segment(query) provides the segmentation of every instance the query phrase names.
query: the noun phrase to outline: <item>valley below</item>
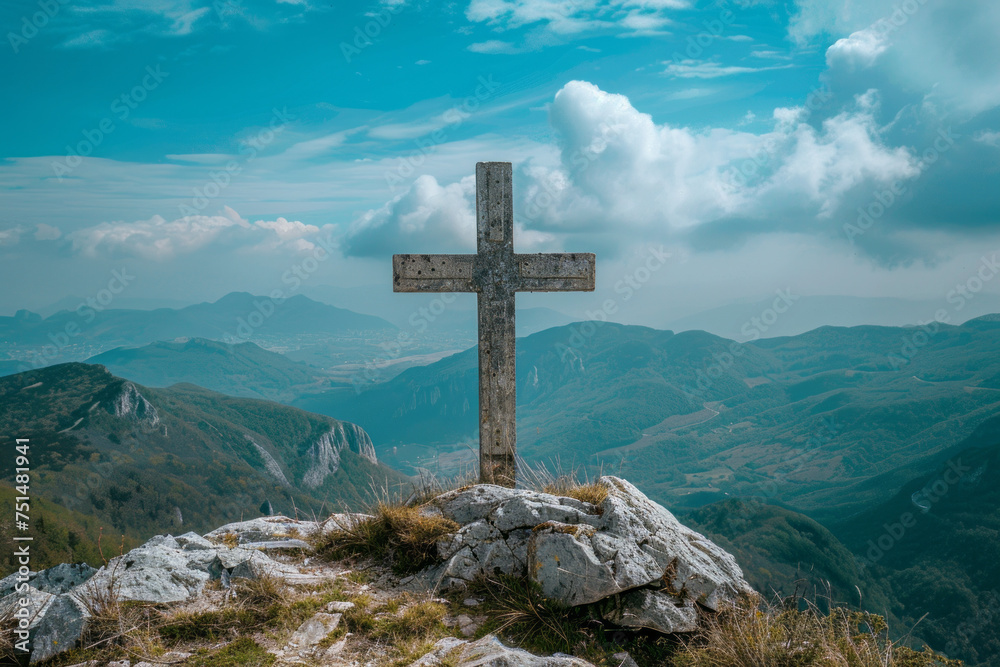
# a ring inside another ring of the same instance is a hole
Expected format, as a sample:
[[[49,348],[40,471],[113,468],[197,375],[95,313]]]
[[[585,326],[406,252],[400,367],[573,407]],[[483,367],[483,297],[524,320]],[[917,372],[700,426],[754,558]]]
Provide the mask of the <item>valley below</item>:
[[[739,343],[700,331],[675,332],[603,323],[581,342],[572,325],[550,328],[517,340],[518,452],[526,476],[622,477],[736,555],[751,584],[760,592],[865,607],[886,615],[897,632],[978,665],[995,665],[1000,646],[995,624],[969,625],[969,619],[994,618],[1000,582],[992,556],[1000,547],[1000,461],[1000,321],[988,316],[957,326],[942,326],[908,357],[900,354],[915,331],[905,327],[825,327],[794,336]],[[364,507],[385,493],[405,493],[415,477],[443,484],[473,476],[478,459],[476,351],[448,338],[398,349],[386,343],[398,335],[390,325],[377,336],[349,333],[296,346],[277,333],[244,343],[201,337],[145,341],[104,351],[83,363],[66,363],[0,377],[0,429],[32,438],[40,560],[101,562],[102,550],[128,548],[157,533],[199,530],[269,511],[308,517]],[[348,341],[397,355],[368,367]],[[0,493],[13,503],[14,486],[4,481]]]

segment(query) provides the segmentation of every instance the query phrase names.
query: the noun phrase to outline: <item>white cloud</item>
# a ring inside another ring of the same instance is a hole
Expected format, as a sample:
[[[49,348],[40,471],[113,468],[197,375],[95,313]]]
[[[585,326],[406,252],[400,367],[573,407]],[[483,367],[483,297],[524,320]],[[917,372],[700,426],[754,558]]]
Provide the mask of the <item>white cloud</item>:
[[[332,225],[325,229],[280,217],[272,221],[261,220],[251,223],[243,219],[231,208],[225,207],[223,215],[208,216],[204,215],[189,216],[169,221],[158,215],[146,220],[131,222],[107,222],[70,233],[66,236],[74,252],[91,257],[103,255],[130,256],[146,260],[161,261],[216,245],[227,247],[244,247],[251,251],[274,251],[280,249],[296,252],[308,251],[315,247],[312,240],[323,231],[328,234],[332,231]]]
[[[377,209],[370,210],[355,221],[347,235],[346,248],[349,254],[357,256],[380,256],[396,252],[423,252],[434,253],[454,251],[475,252],[476,243],[475,220],[475,176],[468,176],[455,183],[443,186],[432,176],[424,175],[417,178],[410,189]],[[515,224],[515,237],[518,251],[543,247],[553,241],[554,235],[542,231],[526,229],[521,224]]]
[[[793,65],[786,65],[763,67],[723,66],[718,63],[710,61],[701,61],[688,59],[677,62],[663,63],[668,65],[664,73],[680,78],[692,78],[707,79],[780,69],[786,69]]]
[[[628,34],[658,34],[670,21],[668,11],[688,8],[690,4],[687,0],[581,0],[577,2],[567,2],[563,0],[471,0],[465,16],[474,23],[486,23],[498,30],[507,30],[524,26],[535,26],[555,35],[566,37],[596,30],[610,30]],[[488,51],[496,54],[513,51]]]
[[[18,244],[21,236],[24,232],[24,229],[19,226],[0,231],[0,247],[5,246],[12,246]]]
[[[332,133],[316,138],[295,143],[284,151],[283,158],[305,159],[325,155],[333,149],[341,146],[351,134],[358,132],[365,128],[356,128]]]
[[[36,226],[36,230],[34,236],[36,240],[55,240],[60,238],[62,234],[61,230],[57,227],[41,223]]]
[[[886,147],[874,116],[879,105],[874,91],[858,97],[852,107],[814,127],[806,123],[807,115],[802,109],[775,109],[773,131],[762,135],[719,128],[701,131],[656,124],[650,116],[635,109],[626,96],[608,93],[585,81],[574,81],[560,89],[550,107],[550,123],[560,139],[559,163],[528,161],[518,165],[515,175],[516,214],[529,230],[544,236],[520,239],[544,247],[559,247],[558,241],[593,234],[608,252],[626,243],[659,240],[715,222],[740,218],[755,232],[786,230],[811,233],[818,222],[840,213],[852,194],[919,175],[916,159],[906,149]],[[349,233],[348,253],[359,255],[383,255],[392,252],[442,252],[452,249],[471,249],[474,244],[474,180],[471,176],[445,186],[430,176],[421,176],[409,191],[358,219]],[[756,175],[742,183],[733,178],[732,171],[751,159],[760,155]]]
[[[499,40],[487,40],[487,41],[470,44],[467,49],[475,53],[497,54],[512,54],[521,52],[521,48],[516,46],[510,42]]]
[[[844,64],[851,68],[858,67],[871,67],[879,56],[886,51],[888,45],[886,36],[870,28],[852,33],[849,37],[838,40],[827,50],[826,57],[828,66],[833,67]]]
[[[440,252],[457,249],[467,250],[475,248],[474,177],[466,177],[456,183],[442,187],[433,176],[424,175],[417,178],[410,189],[388,202],[379,209],[370,210],[355,221],[348,233],[347,246],[351,254],[364,256],[386,254],[392,252]]]
[[[1000,148],[1000,132],[994,131],[980,131],[974,138],[974,140],[980,143],[998,148]]]
[[[187,12],[175,19],[170,29],[170,33],[178,36],[191,34],[194,24],[201,18],[210,12],[211,8],[207,7],[203,7],[198,9]]]
[[[790,21],[789,35],[800,44],[839,39],[828,54],[828,60],[835,73],[842,66],[872,65],[882,77],[900,90],[924,95],[925,104],[942,112],[959,111],[966,116],[975,115],[1000,106],[1000,41],[1000,4],[993,0],[964,0],[960,2],[933,2],[929,0],[867,0],[863,3],[852,0],[796,0],[797,10]],[[869,81],[860,81],[859,86],[869,86]]]

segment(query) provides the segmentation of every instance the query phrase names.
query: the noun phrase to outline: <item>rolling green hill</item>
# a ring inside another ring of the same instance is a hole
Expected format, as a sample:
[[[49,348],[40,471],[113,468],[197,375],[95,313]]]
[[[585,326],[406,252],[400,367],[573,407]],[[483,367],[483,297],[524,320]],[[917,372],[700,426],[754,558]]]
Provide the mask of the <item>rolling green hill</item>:
[[[702,332],[674,333],[611,323],[596,327],[584,323],[552,329],[518,340],[518,453],[530,462],[559,459],[564,466],[610,467],[629,477],[666,505],[694,507],[731,495],[762,496],[798,506],[816,518],[835,519],[887,498],[916,473],[914,462],[934,463],[934,455],[953,446],[989,417],[1000,412],[1000,328],[984,319],[959,326],[938,325],[931,330],[891,327],[825,327],[797,336],[739,344]],[[313,411],[346,417],[371,431],[386,462],[401,469],[454,467],[471,458],[467,444],[476,440],[477,388],[476,351],[472,349],[425,367],[411,368],[392,380],[360,392],[330,391],[304,397],[295,404]]]
[[[832,526],[833,530],[855,553],[872,576],[884,581],[893,593],[896,613],[912,624],[928,613],[919,626],[921,634],[953,656],[961,657],[970,665],[1000,665],[1000,568],[996,562],[1000,549],[1000,418],[993,418],[980,425],[968,438],[942,454],[932,471],[906,482],[891,499]]]
[[[191,385],[179,385],[166,389],[151,389],[116,377],[101,366],[71,363],[0,378],[0,432],[7,438],[30,438],[31,496],[76,517],[95,517],[107,534],[141,540],[163,532],[205,531],[241,517],[256,516],[265,499],[279,512],[308,515],[343,507],[356,507],[369,498],[373,485],[403,484],[400,474],[376,462],[372,442],[364,431],[353,424],[265,401],[230,397]],[[81,535],[74,529],[86,548],[92,547],[97,534]],[[7,486],[13,478],[13,469],[3,477]],[[60,518],[54,513],[49,525],[54,528]],[[10,456],[4,468],[15,465]]]
[[[293,362],[280,354],[263,349],[251,342],[232,344],[197,338],[179,342],[157,342],[138,348],[117,348],[91,358],[86,363],[100,364],[116,375],[147,386],[162,387],[185,382],[230,395],[287,402],[321,382],[326,376],[322,371],[300,362]]]
[[[608,324],[594,329],[590,337],[573,337],[574,327],[553,328],[518,341],[517,360],[519,454],[531,460],[572,456],[580,463],[604,449],[627,445],[642,437],[642,429],[673,415],[701,411],[706,400],[717,400],[745,388],[742,377],[758,375],[775,368],[768,357],[748,348],[707,391],[705,398],[691,395],[684,390],[696,387],[698,366],[705,355],[726,354],[731,342],[700,331],[680,334],[641,327]],[[478,384],[477,353],[474,348],[427,366],[409,369],[394,379],[357,394],[348,390],[327,392],[302,398],[296,405],[325,414],[340,413],[366,426],[383,446],[427,445],[429,453],[419,452],[413,459],[389,458],[394,466],[425,465],[438,454],[435,448],[477,438]]]

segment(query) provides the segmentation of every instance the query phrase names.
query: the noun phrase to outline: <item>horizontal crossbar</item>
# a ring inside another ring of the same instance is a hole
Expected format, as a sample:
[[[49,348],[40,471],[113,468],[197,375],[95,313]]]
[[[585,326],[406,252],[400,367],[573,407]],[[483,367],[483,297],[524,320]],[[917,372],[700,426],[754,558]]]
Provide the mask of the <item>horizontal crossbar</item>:
[[[393,256],[393,288],[395,292],[479,292],[475,270],[478,256],[470,254],[438,255],[423,255],[408,254]],[[517,291],[594,291],[595,285],[596,255],[589,253],[560,253],[556,254],[514,254],[517,275],[512,278]]]

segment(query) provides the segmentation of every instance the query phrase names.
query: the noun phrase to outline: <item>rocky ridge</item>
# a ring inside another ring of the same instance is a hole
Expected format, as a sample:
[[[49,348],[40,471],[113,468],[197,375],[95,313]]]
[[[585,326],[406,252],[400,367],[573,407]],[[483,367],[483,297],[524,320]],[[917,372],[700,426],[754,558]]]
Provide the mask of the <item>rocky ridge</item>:
[[[306,596],[335,580],[375,598],[405,600],[404,608],[421,600],[449,602],[438,597],[444,592],[460,591],[482,576],[526,577],[537,584],[545,596],[569,606],[592,605],[607,623],[624,628],[644,628],[663,633],[691,632],[698,627],[699,617],[752,592],[731,555],[685,526],[626,481],[613,477],[602,477],[608,495],[597,504],[539,492],[478,485],[440,495],[421,507],[421,514],[449,518],[460,528],[437,542],[438,563],[402,580],[384,570],[371,585],[352,581],[347,563],[323,561],[311,553],[311,537],[349,527],[369,518],[360,514],[337,514],[322,522],[300,521],[277,515],[225,525],[205,535],[158,536],[100,567],[62,565],[18,579],[18,573],[0,581],[0,610],[27,607],[32,662],[47,660],[79,642],[91,620],[88,599],[109,590],[118,600],[149,603],[180,609],[211,609],[225,604],[236,581],[269,577]],[[411,664],[416,667],[446,664],[473,667],[586,667],[592,663],[569,655],[541,656],[505,646],[495,635],[474,638],[484,618],[475,615],[476,599],[468,599],[466,613],[449,612],[442,621],[459,636],[444,638]],[[382,665],[379,654],[352,641],[352,633],[335,634],[354,603],[335,600],[308,618],[283,641],[262,640],[278,664]],[[182,662],[191,651],[179,646],[172,662]]]

